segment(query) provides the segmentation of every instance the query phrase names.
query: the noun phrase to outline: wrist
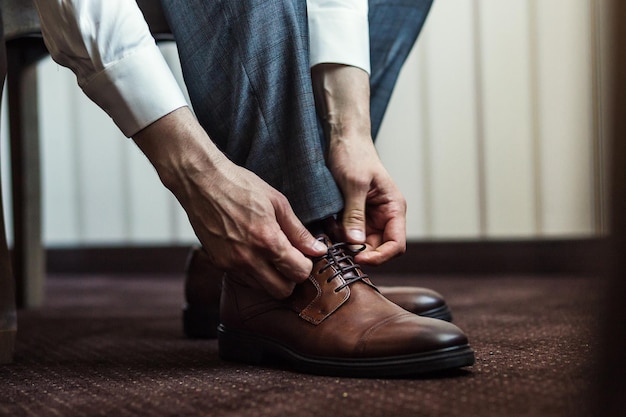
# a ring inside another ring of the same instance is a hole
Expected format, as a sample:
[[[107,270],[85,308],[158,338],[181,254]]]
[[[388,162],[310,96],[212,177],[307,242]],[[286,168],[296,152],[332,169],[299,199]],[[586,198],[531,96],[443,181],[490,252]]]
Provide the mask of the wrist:
[[[209,179],[212,175],[227,158],[218,150],[188,108],[181,108],[161,118],[136,134],[133,139],[152,164],[164,185],[177,196],[185,189],[190,181],[199,176]]]
[[[326,136],[328,141],[341,140],[346,140],[354,138],[371,138],[369,75],[360,68],[336,64],[319,64],[312,68],[312,79],[316,105],[318,113],[322,119]]]

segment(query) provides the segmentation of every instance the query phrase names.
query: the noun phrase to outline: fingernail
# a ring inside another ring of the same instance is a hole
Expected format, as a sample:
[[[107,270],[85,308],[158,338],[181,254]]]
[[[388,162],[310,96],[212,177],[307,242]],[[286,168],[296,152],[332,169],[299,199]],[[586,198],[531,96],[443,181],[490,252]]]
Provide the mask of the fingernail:
[[[348,233],[349,233],[349,237],[354,241],[361,242],[365,241],[365,236],[363,232],[361,230],[357,229],[350,229]]]
[[[313,249],[320,252],[324,251],[324,252],[328,249],[326,245],[322,242],[317,240],[313,246]]]

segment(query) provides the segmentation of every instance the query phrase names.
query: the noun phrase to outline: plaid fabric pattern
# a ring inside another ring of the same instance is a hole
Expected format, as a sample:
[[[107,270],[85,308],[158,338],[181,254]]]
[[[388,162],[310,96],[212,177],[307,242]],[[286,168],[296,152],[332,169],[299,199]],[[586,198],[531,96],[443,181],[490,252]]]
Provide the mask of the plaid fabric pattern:
[[[324,142],[316,113],[310,75],[306,7],[305,0],[161,0],[176,39],[185,80],[196,115],[214,142],[236,163],[254,172],[286,196],[300,220],[306,223],[338,213],[343,207],[342,195],[324,162]],[[430,6],[431,0],[370,0],[370,28],[372,59],[372,110],[373,132],[377,132],[399,71],[420,30]]]
[[[399,73],[423,26],[432,4],[432,0],[369,0],[370,50],[371,72],[370,76],[371,90],[371,112],[372,134],[374,138],[377,136],[394,87],[396,83]]]

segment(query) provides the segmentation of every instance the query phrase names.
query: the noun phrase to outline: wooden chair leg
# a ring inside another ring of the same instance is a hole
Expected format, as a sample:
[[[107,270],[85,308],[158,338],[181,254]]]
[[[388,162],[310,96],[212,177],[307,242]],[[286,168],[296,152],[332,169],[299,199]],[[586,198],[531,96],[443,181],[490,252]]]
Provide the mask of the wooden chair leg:
[[[15,286],[14,277],[11,270],[11,261],[7,245],[4,220],[2,214],[2,196],[0,191],[0,364],[8,363],[12,361],[15,343],[17,328],[17,322],[15,298]]]
[[[609,417],[626,416],[626,381],[624,377],[626,368],[626,320],[626,257],[626,120],[624,116],[626,112],[626,28],[623,24],[626,14],[626,3],[621,0],[614,0],[608,4],[611,6],[611,62],[610,66],[611,80],[611,106],[608,110],[611,123],[610,139],[611,195],[611,228],[607,295],[603,300],[603,312],[598,323],[601,344],[597,349],[596,368],[598,372],[598,381],[594,384],[592,392],[594,397],[590,407],[594,414]]]
[[[17,285],[17,299],[19,307],[36,307],[43,303],[45,278],[45,254],[42,243],[41,189],[40,180],[40,167],[37,104],[36,62],[47,53],[41,38],[28,38],[7,44],[8,62],[8,85],[13,196],[14,249],[13,264]]]

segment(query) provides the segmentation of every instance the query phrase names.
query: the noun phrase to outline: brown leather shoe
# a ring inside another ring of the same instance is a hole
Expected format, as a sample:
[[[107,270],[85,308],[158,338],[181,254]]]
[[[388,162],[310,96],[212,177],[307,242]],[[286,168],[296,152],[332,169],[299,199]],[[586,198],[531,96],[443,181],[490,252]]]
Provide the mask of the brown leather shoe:
[[[231,274],[226,274],[223,282],[218,333],[219,354],[222,359],[259,365],[280,363],[301,372],[326,375],[356,377],[399,377],[468,366],[474,364],[474,354],[465,335],[458,327],[445,321],[421,317],[404,310],[381,295],[353,259],[344,243],[332,244],[324,238],[328,246],[327,255],[314,259],[313,269],[307,281],[297,285],[292,295],[284,300],[273,299],[264,292],[250,287]]]
[[[185,301],[183,308],[183,330],[185,335],[190,338],[208,338],[213,339],[217,337],[217,328],[219,324],[219,309],[223,272],[212,265],[205,251],[199,247],[193,247],[187,259],[185,283],[184,287]]]
[[[223,272],[212,265],[206,252],[199,247],[192,248],[188,257],[186,267],[185,298],[186,302],[183,308],[183,329],[186,336],[192,338],[216,338],[219,321],[219,304]],[[452,315],[442,295],[430,289],[410,286],[397,287],[377,286],[380,293],[393,302],[408,311],[421,316],[451,321]]]

